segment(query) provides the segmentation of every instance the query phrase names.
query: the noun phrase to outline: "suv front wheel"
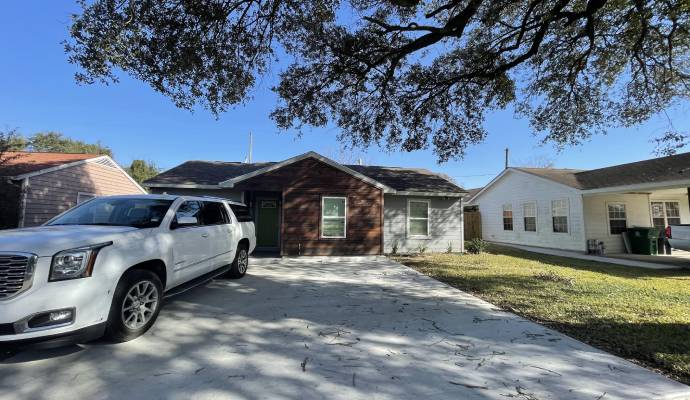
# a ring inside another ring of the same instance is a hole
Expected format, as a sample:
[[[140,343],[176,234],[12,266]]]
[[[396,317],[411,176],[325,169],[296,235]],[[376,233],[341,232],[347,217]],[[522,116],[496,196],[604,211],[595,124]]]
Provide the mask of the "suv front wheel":
[[[154,273],[147,270],[135,269],[125,273],[116,288],[107,323],[105,338],[117,342],[123,342],[131,340],[145,333],[154,323],[159,313],[163,299],[163,288],[159,277]]]

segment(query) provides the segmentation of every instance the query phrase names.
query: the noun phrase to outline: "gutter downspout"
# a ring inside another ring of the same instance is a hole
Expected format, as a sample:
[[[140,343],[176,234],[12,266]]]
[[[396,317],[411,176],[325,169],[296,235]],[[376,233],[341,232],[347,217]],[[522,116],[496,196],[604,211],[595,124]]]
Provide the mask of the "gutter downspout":
[[[19,216],[18,227],[23,228],[25,224],[25,212],[26,208],[27,194],[29,186],[29,178],[24,178],[21,185],[20,204]]]

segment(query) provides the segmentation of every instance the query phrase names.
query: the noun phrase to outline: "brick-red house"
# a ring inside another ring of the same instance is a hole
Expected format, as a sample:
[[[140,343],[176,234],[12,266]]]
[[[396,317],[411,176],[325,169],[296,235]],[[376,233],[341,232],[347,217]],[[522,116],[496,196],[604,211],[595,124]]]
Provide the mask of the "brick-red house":
[[[96,196],[126,194],[138,194],[147,193],[123,169],[108,156],[91,154],[49,153],[37,152],[8,152],[3,154],[4,161],[0,166],[0,229],[9,228],[39,226],[53,217],[83,201]]]
[[[357,255],[415,251],[422,249],[432,251],[463,250],[462,199],[466,192],[443,176],[423,169],[352,165],[343,165],[313,152],[309,152],[280,162],[256,163],[189,161],[167,171],[144,183],[154,193],[208,195],[241,201],[249,205],[257,228],[257,249],[277,251],[284,255]]]

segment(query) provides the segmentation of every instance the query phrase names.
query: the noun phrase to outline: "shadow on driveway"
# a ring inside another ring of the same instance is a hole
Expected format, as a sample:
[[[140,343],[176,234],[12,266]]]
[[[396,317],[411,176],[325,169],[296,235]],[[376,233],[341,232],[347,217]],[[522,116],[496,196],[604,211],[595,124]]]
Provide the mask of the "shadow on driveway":
[[[135,341],[117,345],[100,343],[49,350],[31,350],[7,357],[0,366],[0,399],[122,398],[171,399],[235,398],[240,399],[349,399],[356,398],[397,399],[615,399],[683,398],[690,395],[688,387],[514,315],[499,310],[478,299],[386,259],[367,260],[277,259],[254,259],[248,275],[239,281],[218,280],[183,294],[167,302],[151,332]]]

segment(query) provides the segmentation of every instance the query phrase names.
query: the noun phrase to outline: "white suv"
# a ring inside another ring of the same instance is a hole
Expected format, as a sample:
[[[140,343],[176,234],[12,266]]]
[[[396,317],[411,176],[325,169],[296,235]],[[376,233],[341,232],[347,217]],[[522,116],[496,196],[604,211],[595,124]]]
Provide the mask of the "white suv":
[[[21,344],[45,340],[57,345],[67,342],[84,342],[104,335],[112,341],[127,341],[144,333],[152,326],[160,310],[164,296],[176,293],[223,274],[233,278],[241,278],[247,271],[249,255],[255,247],[255,232],[247,207],[242,204],[214,198],[164,195],[139,195],[94,198],[56,217],[41,227],[0,231],[0,344]]]

